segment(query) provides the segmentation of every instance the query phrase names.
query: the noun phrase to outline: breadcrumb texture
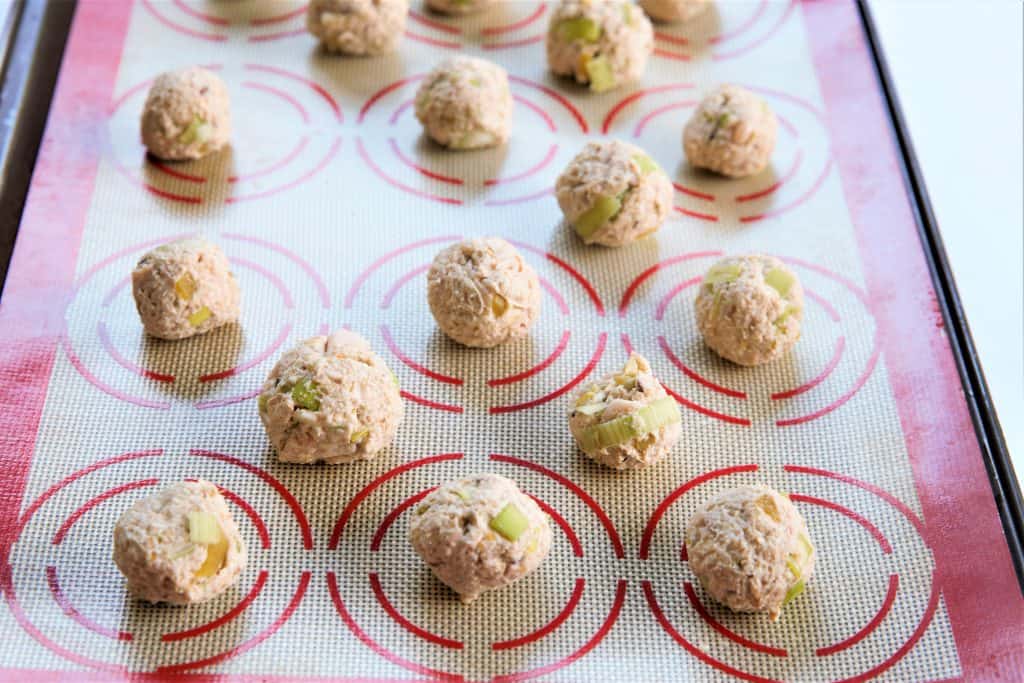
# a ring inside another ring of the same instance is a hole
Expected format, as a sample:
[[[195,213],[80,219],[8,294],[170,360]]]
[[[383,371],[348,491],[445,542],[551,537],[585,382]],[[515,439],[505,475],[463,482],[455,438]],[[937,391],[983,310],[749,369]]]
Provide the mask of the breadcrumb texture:
[[[738,612],[765,612],[774,620],[779,617],[787,593],[800,581],[807,582],[813,573],[816,557],[805,522],[787,497],[766,486],[741,486],[721,493],[705,503],[690,520],[686,530],[686,545],[689,566],[709,595],[717,601]]]
[[[204,602],[218,596],[236,583],[247,562],[246,548],[224,499],[214,484],[201,480],[176,483],[135,503],[119,517],[113,532],[113,560],[126,579],[128,591],[136,598],[154,603],[161,602],[182,605]],[[212,514],[228,542],[228,549],[223,565],[211,576],[200,578],[195,573],[205,564],[208,546],[193,543],[190,538],[188,515],[194,511]]]
[[[512,245],[500,238],[491,237],[480,239],[468,239],[447,247],[436,256],[428,273],[428,303],[439,328],[451,339],[466,346],[488,348],[524,337],[538,317],[541,306],[541,292],[537,274]]]
[[[483,59],[465,56],[458,56],[443,61],[429,73],[419,87],[415,100],[415,114],[429,137],[439,144],[455,149],[469,149],[489,147],[503,144],[508,140],[512,117],[513,103],[506,71],[498,65]]]
[[[232,129],[230,99],[226,85],[217,75],[201,67],[192,67],[162,74],[156,78],[149,90],[142,113],[140,126],[142,142],[149,152],[157,158],[174,161],[198,159],[221,149],[229,142]]]
[[[142,257],[131,274],[133,297],[146,334],[163,339],[174,340],[205,333],[219,326],[238,321],[240,313],[240,290],[226,257],[219,247],[203,239],[185,239],[159,246]]]
[[[403,36],[409,8],[408,0],[311,0],[308,6],[306,22],[307,30],[318,39],[326,51],[355,56],[369,56],[387,54],[394,52]]]
[[[600,57],[607,60],[612,78],[611,88],[637,80],[644,74],[648,59],[653,51],[653,28],[649,19],[631,0],[562,0],[552,12],[546,39],[546,51],[549,68],[556,75],[571,77],[579,84],[591,84],[591,77],[587,64]],[[595,41],[582,37],[571,38],[566,33],[565,22],[579,22],[581,19],[593,22],[600,31]]]
[[[267,378],[258,401],[259,415],[269,439],[281,461],[304,464],[322,461],[329,464],[348,463],[371,458],[390,444],[404,415],[404,409],[396,379],[386,364],[371,348],[366,340],[353,332],[342,330],[329,335],[310,338],[284,353]]]
[[[683,134],[683,147],[690,164],[696,167],[707,169],[728,177],[739,178],[757,174],[767,167],[776,143],[777,121],[775,114],[764,100],[740,86],[726,84],[719,87],[705,97],[686,124]]]
[[[520,490],[514,481],[496,474],[485,473],[442,484],[425,498],[412,514],[409,525],[409,540],[414,550],[431,569],[435,576],[459,594],[464,603],[470,603],[485,591],[501,588],[533,572],[547,556],[552,544],[552,532],[549,518],[532,499]],[[514,541],[491,528],[491,522],[510,503],[525,517],[526,527]]]
[[[641,148],[616,140],[589,142],[569,164],[556,181],[556,197],[564,216],[570,224],[575,224],[581,216],[592,210],[602,197],[620,197],[621,209],[585,238],[578,230],[585,243],[616,247],[622,246],[654,233],[660,228],[672,210],[674,193],[671,181],[660,167],[650,170],[643,169],[637,160],[649,157]]]
[[[800,338],[804,306],[804,292],[796,274],[777,258],[763,255],[750,255],[724,259],[713,266],[701,286],[695,302],[697,324],[706,344],[720,356],[740,365],[755,366],[772,361],[789,352]],[[770,285],[766,278],[772,278],[773,271],[792,283],[785,295]]]

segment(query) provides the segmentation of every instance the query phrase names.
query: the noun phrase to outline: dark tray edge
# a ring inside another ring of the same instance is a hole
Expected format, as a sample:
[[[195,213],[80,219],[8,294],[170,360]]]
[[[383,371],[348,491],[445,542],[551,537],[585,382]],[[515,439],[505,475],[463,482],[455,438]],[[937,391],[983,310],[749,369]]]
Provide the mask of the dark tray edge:
[[[969,327],[924,179],[895,89],[894,83],[867,0],[857,0],[859,12],[900,153],[901,172],[912,199],[911,204],[935,290],[964,392],[964,397],[972,420],[1021,589],[1024,594],[1024,502],[1007,446]]]

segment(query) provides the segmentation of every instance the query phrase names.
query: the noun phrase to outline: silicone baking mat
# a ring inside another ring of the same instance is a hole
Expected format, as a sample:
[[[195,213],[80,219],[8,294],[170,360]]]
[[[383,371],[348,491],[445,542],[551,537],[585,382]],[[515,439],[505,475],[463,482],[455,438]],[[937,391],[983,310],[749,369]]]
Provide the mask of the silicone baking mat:
[[[707,680],[735,677],[751,680],[1019,680],[1024,672],[1024,607],[929,277],[856,7],[844,2],[723,2],[685,28],[658,27],[657,48],[642,83],[599,97],[547,75],[542,54],[549,3],[508,2],[478,17],[453,20],[430,15],[416,2],[400,52],[388,58],[350,59],[321,55],[304,31],[300,3],[139,0],[134,3],[86,1],[77,10],[0,313],[0,472],[3,546],[0,667],[6,680],[210,676],[244,679]],[[370,462],[338,467],[281,465],[267,446],[252,398],[279,352],[302,338],[343,325],[368,337],[400,377],[408,413],[394,446]],[[557,528],[551,558],[530,578],[463,607],[414,556],[404,538],[408,509],[439,481],[484,469],[511,476],[542,503]],[[184,610],[129,601],[110,557],[112,524],[122,510],[166,481],[205,477],[224,487],[249,546],[250,564],[235,589],[209,603]],[[779,621],[731,613],[709,600],[688,568],[682,540],[686,518],[714,492],[745,482],[764,482],[792,493],[819,548],[815,580]],[[437,332],[426,307],[424,270],[437,250],[464,234],[512,239],[543,278],[543,314],[528,340],[488,352],[457,348]],[[798,271],[809,293],[804,337],[790,357],[762,369],[730,367],[702,348],[691,305],[700,274],[722,253],[777,253]],[[618,250],[583,248],[562,224],[551,189],[558,172],[586,140],[608,136],[636,141],[655,157],[676,181],[676,212],[655,238]],[[671,460],[635,475],[603,470],[575,452],[565,425],[567,394],[588,377],[620,366],[630,347],[643,352],[684,409],[684,438]],[[223,245],[243,286],[242,324],[174,344],[144,338],[133,309],[126,276],[146,248],[184,234],[201,234]],[[418,81],[434,62],[459,51],[484,55],[509,69],[516,106],[512,141],[499,150],[445,154],[422,139],[409,106]],[[156,73],[194,63],[219,71],[231,90],[236,128],[231,149],[201,162],[167,165],[145,160],[136,127],[146,88]],[[681,126],[703,91],[726,80],[760,92],[780,116],[780,139],[770,172],[730,182],[692,172],[681,159]]]

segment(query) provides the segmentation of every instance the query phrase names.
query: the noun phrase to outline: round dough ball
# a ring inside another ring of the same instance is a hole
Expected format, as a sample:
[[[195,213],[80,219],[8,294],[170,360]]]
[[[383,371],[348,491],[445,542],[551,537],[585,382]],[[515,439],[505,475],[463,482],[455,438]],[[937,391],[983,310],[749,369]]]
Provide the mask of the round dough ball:
[[[512,480],[495,474],[484,473],[445,483],[426,497],[412,515],[409,526],[409,539],[414,550],[430,567],[436,577],[459,594],[464,603],[472,602],[484,591],[501,588],[533,572],[548,555],[552,544],[552,533],[549,518],[532,499],[522,492]]]
[[[639,4],[650,17],[657,21],[669,23],[686,22],[704,12],[710,4],[710,0],[639,0]]]
[[[653,374],[647,359],[633,352],[622,369],[584,387],[576,396],[569,414],[569,428],[579,448],[589,457],[599,463],[617,470],[635,470],[654,464],[668,455],[681,436],[681,417],[678,405]]]
[[[714,265],[705,276],[695,302],[697,323],[706,344],[720,356],[740,365],[755,366],[777,359],[789,351],[800,338],[804,304],[803,290],[797,275],[778,259],[770,256],[749,255],[723,259]]]
[[[138,501],[120,516],[114,528],[113,560],[127,580],[127,589],[136,598],[155,603],[164,602],[180,605],[197,603],[212,599],[236,583],[247,562],[245,545],[223,497],[213,483],[201,481],[179,482]]]
[[[624,142],[610,140],[590,142],[570,163],[556,181],[556,198],[565,217],[585,243],[616,247],[624,245],[656,232],[672,210],[674,195],[672,183],[664,172],[642,149]]]
[[[728,177],[739,178],[757,174],[766,168],[775,146],[777,134],[777,118],[766,102],[749,91],[734,85],[722,85],[704,99],[692,115],[683,131],[683,147],[690,164],[696,167],[707,169]]]
[[[143,144],[153,156],[166,160],[195,160],[219,150],[230,140],[232,126],[229,94],[226,86],[219,76],[201,67],[191,67],[179,71],[164,73],[156,78],[149,90],[141,117],[141,136]]]
[[[604,92],[641,77],[653,48],[653,29],[650,21],[631,1],[589,0],[562,0],[552,13],[546,40],[547,59],[550,70],[556,75],[573,77],[579,84],[588,84],[593,92]]]
[[[773,621],[778,618],[782,607],[802,592],[813,573],[816,557],[805,522],[788,497],[765,486],[742,486],[722,492],[704,504],[691,519],[686,530],[686,545],[689,566],[711,597],[735,611],[746,612],[767,612]]]
[[[409,6],[407,0],[311,0],[308,6],[306,20],[307,30],[318,39],[326,51],[356,56],[382,55],[394,52],[404,33]]]
[[[439,13],[449,15],[463,15],[480,12],[490,7],[494,2],[494,0],[426,0],[426,5],[432,10]]]
[[[428,303],[439,328],[451,339],[466,346],[488,348],[524,337],[540,313],[541,295],[539,280],[533,268],[526,263],[516,249],[504,239],[492,237],[480,239],[467,239],[444,249],[436,256],[428,273]]]
[[[205,333],[219,326],[237,321],[239,317],[240,291],[227,259],[219,247],[203,239],[184,239],[160,246],[144,255],[132,272],[132,288],[137,310],[146,333],[157,338],[174,340]]]
[[[375,354],[366,340],[353,332],[342,330],[327,336],[313,337],[284,353],[268,376],[258,400],[260,418],[280,461],[304,464],[322,461],[332,465],[369,459],[391,443],[404,414],[397,380],[383,360]]]
[[[498,65],[483,59],[465,56],[457,56],[441,62],[425,77],[415,97],[415,112],[427,135],[439,144],[454,149],[472,149],[490,147],[502,144],[508,141],[513,103],[506,71]]]

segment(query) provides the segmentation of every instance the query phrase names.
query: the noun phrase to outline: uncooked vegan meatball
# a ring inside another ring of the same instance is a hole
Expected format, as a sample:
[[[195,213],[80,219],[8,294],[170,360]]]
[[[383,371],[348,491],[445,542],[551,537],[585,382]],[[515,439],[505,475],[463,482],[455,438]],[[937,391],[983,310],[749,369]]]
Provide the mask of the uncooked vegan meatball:
[[[770,256],[750,255],[723,259],[714,265],[705,276],[695,302],[697,323],[706,344],[719,355],[740,365],[755,366],[777,359],[789,351],[800,338],[804,304],[803,289],[796,274],[778,259]]]
[[[121,515],[114,528],[113,560],[126,578],[128,591],[138,599],[184,605],[206,601],[222,593],[237,581],[247,562],[246,548],[224,499],[214,483],[199,481],[176,483],[135,503]]]
[[[653,48],[653,28],[648,18],[629,0],[562,0],[552,13],[546,40],[547,59],[550,70],[557,75],[573,77],[579,84],[588,84],[593,92],[604,92],[641,77]]]
[[[306,22],[308,31],[319,40],[325,50],[353,56],[369,56],[387,54],[395,50],[404,33],[408,9],[408,0],[311,0],[308,6]]]
[[[590,142],[570,163],[556,181],[556,197],[565,217],[585,243],[619,247],[658,231],[670,212],[673,204],[673,186],[667,175],[642,149],[626,143],[611,140]]]
[[[231,116],[229,94],[223,81],[215,74],[200,67],[191,67],[179,71],[164,73],[156,78],[147,95],[141,119],[141,136],[143,144],[153,156],[166,160],[195,160],[219,150],[227,144],[231,135]]]
[[[500,588],[522,578],[536,569],[547,556],[553,542],[549,518],[531,498],[522,492],[512,480],[496,474],[479,474],[456,481],[445,483],[426,497],[412,515],[409,526],[409,539],[416,553],[429,565],[435,576],[459,594],[464,603],[472,602],[484,591]]]
[[[205,333],[219,326],[237,321],[239,317],[240,291],[227,259],[219,247],[203,239],[184,239],[160,246],[144,255],[132,272],[132,288],[137,310],[146,333],[157,338],[173,340]]]
[[[669,23],[688,21],[705,11],[710,4],[710,0],[639,0],[639,4],[648,15],[657,21]]]
[[[683,147],[690,164],[696,167],[708,169],[725,176],[736,178],[747,177],[761,172],[768,164],[776,143],[777,118],[766,102],[749,91],[734,85],[722,85],[706,97],[697,108],[684,128]]]
[[[467,239],[442,250],[435,258],[428,274],[428,303],[439,328],[451,339],[466,346],[488,348],[525,336],[539,314],[541,303],[539,277],[513,246],[503,239],[492,237],[480,239]]]
[[[426,0],[426,5],[432,10],[443,14],[454,15],[464,15],[482,11],[490,7],[494,2],[494,0]]]
[[[513,103],[506,71],[492,62],[474,57],[457,56],[441,62],[427,75],[418,90],[415,100],[415,112],[427,135],[439,144],[455,149],[472,149],[496,146],[508,141]]]
[[[364,338],[352,332],[343,330],[330,335],[310,338],[284,354],[269,374],[258,400],[259,415],[280,461],[305,464],[321,461],[331,464],[347,463],[371,458],[390,444],[404,415],[397,379]]]
[[[575,398],[569,414],[569,428],[578,446],[588,457],[608,467],[619,470],[639,469],[654,464],[669,454],[681,435],[681,417],[677,401],[669,396],[653,374],[647,360],[640,355],[633,352],[622,369],[586,386]]]
[[[702,506],[690,521],[686,530],[686,547],[689,566],[710,596],[733,610],[743,612],[767,612],[773,621],[779,617],[781,609],[802,592],[813,573],[816,557],[805,522],[788,497],[766,486],[740,486],[716,495]]]

